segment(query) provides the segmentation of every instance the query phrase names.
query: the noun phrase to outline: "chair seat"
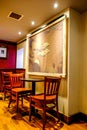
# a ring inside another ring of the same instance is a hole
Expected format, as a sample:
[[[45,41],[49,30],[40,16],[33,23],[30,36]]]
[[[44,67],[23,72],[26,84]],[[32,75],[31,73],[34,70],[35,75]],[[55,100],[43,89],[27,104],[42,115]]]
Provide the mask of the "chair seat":
[[[37,100],[41,100],[39,101],[43,100],[42,101],[44,100],[44,94],[38,94],[40,95],[31,96],[32,100],[32,101],[36,99]],[[54,100],[56,97],[56,95],[49,95],[51,96],[46,96],[46,100]]]

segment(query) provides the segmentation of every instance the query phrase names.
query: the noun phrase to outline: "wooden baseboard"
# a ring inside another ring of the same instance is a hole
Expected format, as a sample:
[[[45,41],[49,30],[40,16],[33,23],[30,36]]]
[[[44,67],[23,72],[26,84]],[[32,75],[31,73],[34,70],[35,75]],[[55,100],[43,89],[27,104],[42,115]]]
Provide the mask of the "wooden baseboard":
[[[79,117],[81,121],[83,121],[87,122],[87,114],[82,113],[81,112]]]
[[[61,121],[62,121],[68,124],[68,125],[77,121],[87,122],[87,114],[85,114],[80,112],[75,114],[71,116],[69,116],[69,117],[64,115],[64,114],[59,113]],[[56,117],[56,112],[54,111],[50,111],[50,115],[51,114]]]
[[[77,114],[70,116],[69,117],[62,114],[60,114],[61,120],[69,125],[70,124],[77,121],[79,118],[80,120],[79,116],[80,118],[80,113],[77,113]]]

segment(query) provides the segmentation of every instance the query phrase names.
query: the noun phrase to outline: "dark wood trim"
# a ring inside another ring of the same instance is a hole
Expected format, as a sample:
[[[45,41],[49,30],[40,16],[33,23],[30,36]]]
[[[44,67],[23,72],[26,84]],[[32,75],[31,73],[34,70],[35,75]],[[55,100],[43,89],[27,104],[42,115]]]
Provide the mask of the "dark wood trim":
[[[16,44],[18,43],[9,41],[1,40],[0,39],[0,44],[7,44],[7,45],[9,44],[14,45],[18,45]]]
[[[80,112],[79,115],[80,113],[80,117],[79,117],[81,121],[83,121],[87,122],[87,114],[85,114]]]
[[[70,117],[63,115],[65,114],[59,113],[61,121],[62,121],[68,124],[68,125],[78,121],[83,122],[87,122],[87,114],[85,114],[80,112],[75,114],[71,116],[68,116]],[[48,112],[53,115],[55,118],[56,116],[56,111],[55,110],[53,111]]]

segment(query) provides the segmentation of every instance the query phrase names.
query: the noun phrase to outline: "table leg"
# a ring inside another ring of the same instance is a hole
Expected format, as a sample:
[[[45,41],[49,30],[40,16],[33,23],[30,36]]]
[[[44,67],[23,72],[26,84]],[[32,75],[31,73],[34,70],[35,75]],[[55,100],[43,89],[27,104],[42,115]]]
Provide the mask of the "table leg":
[[[36,85],[34,81],[32,83],[32,95],[35,95],[35,85]],[[35,114],[35,109],[32,105],[32,109],[31,107],[32,111],[32,114]]]
[[[18,102],[19,104],[18,99],[18,93],[16,93],[16,112],[18,112]]]
[[[32,82],[32,95],[35,95],[35,82]]]

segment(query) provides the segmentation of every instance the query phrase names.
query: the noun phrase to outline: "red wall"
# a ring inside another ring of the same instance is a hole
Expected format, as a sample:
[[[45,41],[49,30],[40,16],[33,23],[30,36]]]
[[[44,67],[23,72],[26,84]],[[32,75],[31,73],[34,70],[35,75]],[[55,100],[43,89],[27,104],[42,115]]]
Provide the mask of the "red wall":
[[[0,58],[0,69],[6,69],[4,68],[8,69],[7,68],[13,69],[16,68],[16,55],[17,47],[15,43],[15,45],[13,44],[14,45],[7,43],[9,44],[0,43],[0,46],[4,46],[7,47],[7,58],[6,59]]]

